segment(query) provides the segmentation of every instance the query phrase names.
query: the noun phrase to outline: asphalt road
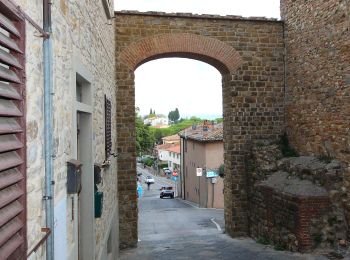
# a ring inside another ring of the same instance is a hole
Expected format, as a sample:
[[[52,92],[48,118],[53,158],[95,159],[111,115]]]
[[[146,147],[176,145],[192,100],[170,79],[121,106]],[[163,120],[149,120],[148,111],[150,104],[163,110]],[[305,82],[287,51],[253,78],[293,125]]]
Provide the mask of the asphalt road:
[[[125,250],[121,252],[119,259],[124,260],[136,260],[189,259],[187,260],[198,259],[204,260],[229,259],[241,260],[266,259],[282,260],[297,259],[327,259],[323,257],[317,257],[287,252],[276,251],[270,246],[261,245],[249,238],[239,239],[232,239],[224,233],[224,225],[223,210],[198,208],[194,205],[186,202],[178,198],[174,199],[159,199],[160,187],[173,184],[171,180],[161,177],[155,176],[155,184],[151,185],[149,192],[143,178],[150,174],[144,168],[138,168],[138,172],[142,172],[142,181],[144,189],[144,195],[138,200],[139,214],[139,240],[138,247],[134,249]]]

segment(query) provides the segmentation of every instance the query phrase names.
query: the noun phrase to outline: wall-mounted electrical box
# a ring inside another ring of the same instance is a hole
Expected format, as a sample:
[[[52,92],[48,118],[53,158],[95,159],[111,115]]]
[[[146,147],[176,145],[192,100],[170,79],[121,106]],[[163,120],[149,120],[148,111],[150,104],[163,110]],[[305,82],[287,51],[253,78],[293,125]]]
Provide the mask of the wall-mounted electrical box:
[[[95,194],[95,218],[100,218],[102,216],[103,202],[103,192],[96,191]]]
[[[81,168],[82,164],[80,161],[73,159],[72,159],[67,162],[67,193],[70,194],[76,194],[80,192],[81,190],[81,173],[82,175]]]

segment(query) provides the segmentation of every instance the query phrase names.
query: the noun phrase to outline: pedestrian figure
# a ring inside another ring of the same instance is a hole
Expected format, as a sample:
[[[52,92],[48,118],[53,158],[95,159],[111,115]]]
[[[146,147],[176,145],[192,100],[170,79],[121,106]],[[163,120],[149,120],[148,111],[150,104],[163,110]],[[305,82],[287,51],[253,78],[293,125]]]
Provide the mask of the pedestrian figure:
[[[142,197],[143,189],[142,191],[142,186],[140,182],[137,182],[137,192],[138,198],[141,198]]]
[[[147,183],[148,190],[150,190],[150,186],[151,184],[152,183],[148,182]]]

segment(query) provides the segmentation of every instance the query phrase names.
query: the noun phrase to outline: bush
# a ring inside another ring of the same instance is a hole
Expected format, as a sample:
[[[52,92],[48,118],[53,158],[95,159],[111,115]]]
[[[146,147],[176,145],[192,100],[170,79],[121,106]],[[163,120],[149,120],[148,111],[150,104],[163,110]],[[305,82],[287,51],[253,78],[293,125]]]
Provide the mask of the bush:
[[[153,159],[151,158],[147,158],[144,163],[148,166],[151,167],[154,163]]]

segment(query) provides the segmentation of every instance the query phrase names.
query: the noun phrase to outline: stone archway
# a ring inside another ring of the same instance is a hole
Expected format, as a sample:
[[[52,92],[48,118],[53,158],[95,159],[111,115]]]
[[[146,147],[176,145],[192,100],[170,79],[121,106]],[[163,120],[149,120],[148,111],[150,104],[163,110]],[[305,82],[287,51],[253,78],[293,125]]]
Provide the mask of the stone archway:
[[[282,23],[274,20],[252,20],[234,17],[225,17],[154,13],[116,12],[116,60],[117,90],[117,116],[116,120],[117,134],[118,168],[119,224],[121,249],[137,245],[137,220],[138,216],[136,192],[136,158],[135,135],[135,100],[134,69],[148,61],[165,57],[185,57],[203,61],[217,68],[222,73],[223,98],[225,169],[225,218],[226,232],[232,236],[249,235],[248,213],[249,213],[246,188],[247,180],[245,172],[245,157],[250,140],[264,138],[277,139],[283,128],[284,67],[283,62],[284,52]]]

